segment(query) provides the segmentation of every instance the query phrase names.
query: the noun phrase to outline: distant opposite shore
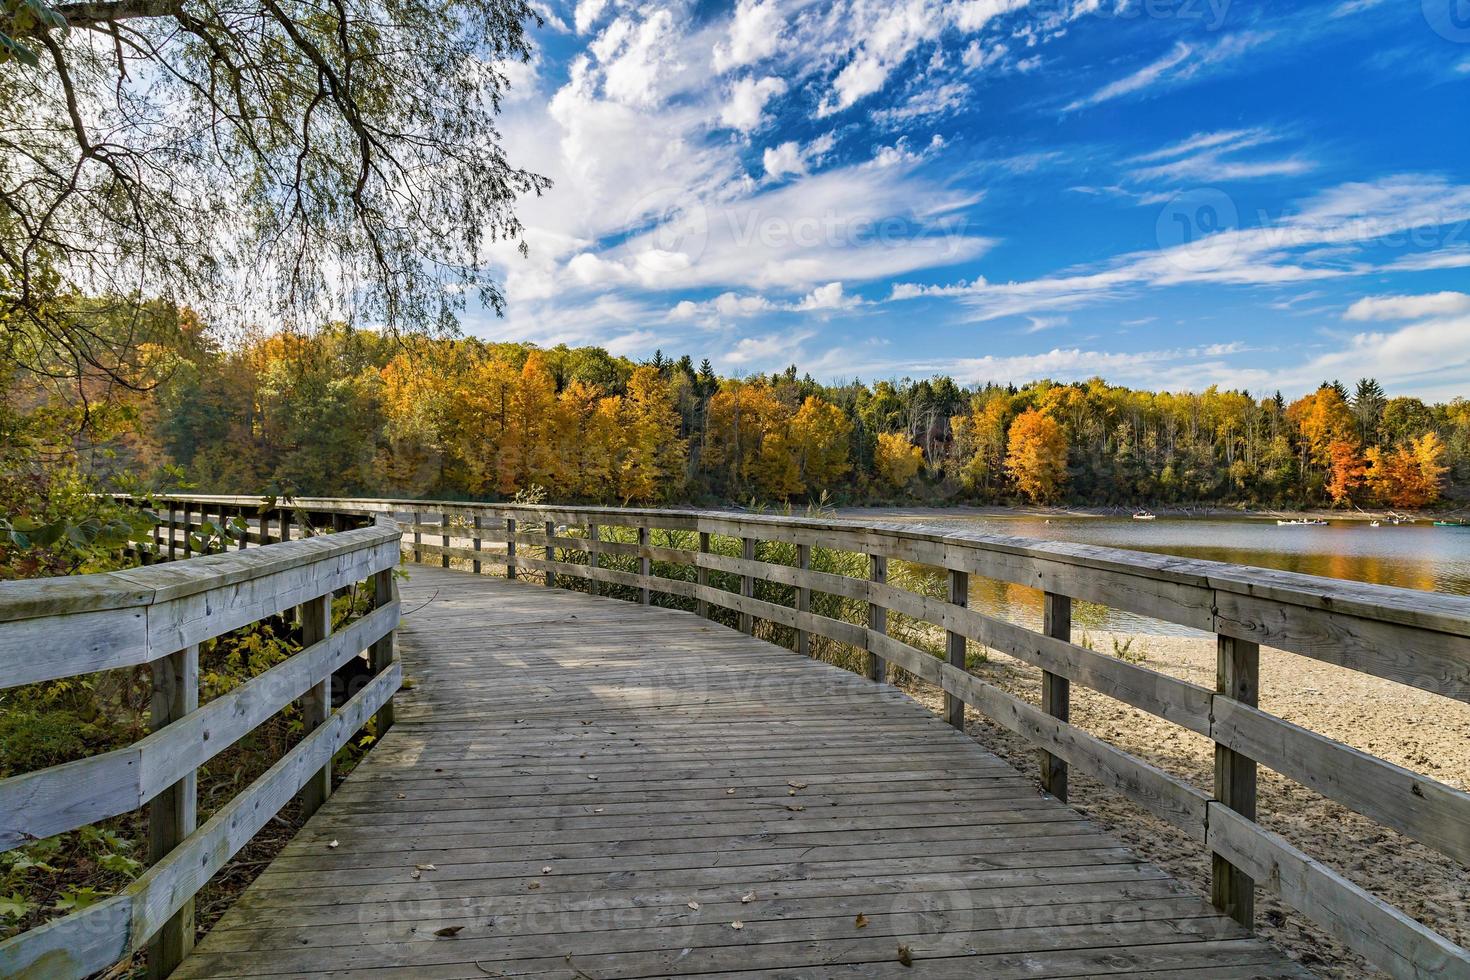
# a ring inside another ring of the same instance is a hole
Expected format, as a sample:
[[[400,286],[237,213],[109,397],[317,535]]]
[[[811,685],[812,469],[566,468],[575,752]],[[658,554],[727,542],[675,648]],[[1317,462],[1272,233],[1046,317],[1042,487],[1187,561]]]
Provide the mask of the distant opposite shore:
[[[1120,506],[965,505],[943,506],[924,505],[860,506],[843,506],[836,509],[837,516],[854,519],[908,520],[972,518],[976,519],[1043,518],[1087,519],[1092,518],[1125,518],[1137,513],[1149,513],[1160,519],[1229,518],[1276,520],[1319,519],[1335,521],[1386,521],[1396,517],[1416,522],[1470,519],[1470,504],[1461,503],[1456,507],[1426,511],[1384,510],[1338,510],[1327,508],[1287,509],[1234,507],[1222,505],[1161,505],[1134,509]]]

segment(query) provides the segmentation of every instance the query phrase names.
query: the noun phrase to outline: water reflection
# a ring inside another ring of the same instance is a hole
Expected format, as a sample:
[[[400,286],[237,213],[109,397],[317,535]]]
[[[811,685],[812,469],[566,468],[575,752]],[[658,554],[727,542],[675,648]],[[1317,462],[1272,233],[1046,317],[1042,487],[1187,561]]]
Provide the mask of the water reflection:
[[[988,533],[1083,543],[1263,567],[1457,595],[1470,595],[1470,529],[1436,528],[1428,524],[1373,527],[1364,522],[1341,522],[1322,527],[1280,527],[1271,520],[1240,518],[1159,519],[1150,523],[1110,518],[1007,518],[943,517],[927,515],[912,522],[948,531],[964,528]],[[1041,623],[1041,594],[1027,587],[971,577],[971,604],[980,610],[1034,629]],[[1073,616],[1076,629],[1184,635],[1198,635],[1186,628],[1087,603],[1076,603]]]

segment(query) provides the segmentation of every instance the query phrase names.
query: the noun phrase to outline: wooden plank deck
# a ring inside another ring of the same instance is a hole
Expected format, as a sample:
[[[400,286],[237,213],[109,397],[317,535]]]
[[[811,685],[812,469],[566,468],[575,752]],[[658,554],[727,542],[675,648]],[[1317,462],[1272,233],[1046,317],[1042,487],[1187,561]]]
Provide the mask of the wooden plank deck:
[[[175,976],[543,977],[570,980],[681,976],[736,977],[1302,977],[1308,974],[1068,807],[1041,795],[1012,768],[898,692],[687,614],[448,570],[415,566],[403,590],[402,657],[414,688],[400,694],[397,725],[213,930]]]

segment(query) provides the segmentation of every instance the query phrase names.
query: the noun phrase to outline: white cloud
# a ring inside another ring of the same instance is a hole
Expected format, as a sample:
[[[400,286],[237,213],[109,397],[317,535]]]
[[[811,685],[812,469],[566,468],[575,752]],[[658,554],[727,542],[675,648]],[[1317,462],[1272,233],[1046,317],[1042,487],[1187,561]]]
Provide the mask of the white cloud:
[[[975,70],[980,70],[1004,64],[1006,57],[1010,51],[1009,47],[1005,43],[997,41],[987,44],[977,40],[972,40],[960,57],[962,62],[966,67]]]
[[[834,281],[814,289],[796,304],[795,310],[805,311],[848,309],[860,304],[860,298],[845,295],[842,282]]]
[[[679,68],[672,13],[665,8],[653,12],[640,23],[635,24],[626,17],[615,20],[590,48],[604,65],[604,90],[609,98],[633,106],[650,106],[661,100],[661,84]]]
[[[731,22],[727,39],[713,47],[713,68],[719,74],[732,68],[754,63],[768,57],[776,51],[781,42],[783,21],[776,0],[740,0]]]
[[[607,5],[607,0],[578,0],[574,13],[574,26],[577,34],[587,34],[600,17]]]
[[[1135,181],[1174,181],[1195,180],[1219,182],[1302,174],[1315,166],[1312,162],[1296,157],[1262,160],[1241,160],[1235,155],[1247,150],[1281,141],[1281,136],[1263,129],[1247,129],[1195,134],[1180,143],[1132,158],[1129,162],[1151,164],[1133,169],[1128,176]]]
[[[802,344],[814,336],[813,332],[777,333],[742,338],[719,358],[722,363],[737,366],[748,366],[754,364],[794,363],[802,357]]]
[[[1350,258],[1355,251],[1384,238],[1416,229],[1440,227],[1470,220],[1470,185],[1452,185],[1440,178],[1409,175],[1368,183],[1344,184],[1309,199],[1299,212],[1262,226],[1224,230],[1193,242],[1124,254],[1106,263],[1021,282],[993,283],[982,279],[945,286],[894,284],[890,301],[942,296],[958,298],[981,321],[1012,315],[1063,311],[1121,297],[1141,289],[1204,283],[1244,285],[1268,285],[1329,279],[1378,271],[1374,265]]]
[[[1344,314],[1346,320],[1364,321],[1375,320],[1405,320],[1470,313],[1470,294],[1447,291],[1428,294],[1368,297],[1355,301]]]
[[[805,175],[812,166],[822,161],[835,145],[835,137],[829,132],[803,146],[794,141],[787,141],[763,151],[762,166],[769,180],[776,180],[787,175]]]
[[[735,320],[775,312],[815,312],[852,309],[862,304],[860,297],[845,294],[842,282],[834,281],[815,288],[799,299],[787,302],[777,302],[759,294],[740,295],[730,290],[704,302],[681,301],[669,311],[667,318],[671,320],[700,323],[711,328],[724,321]]]
[[[941,0],[896,0],[890,3],[868,3],[857,1],[838,5],[811,35],[820,52],[843,66],[832,79],[831,88],[818,107],[818,117],[842,111],[883,88],[892,72],[905,62],[921,44],[933,41],[952,28],[965,35],[979,32],[997,17],[1024,8],[1030,0],[968,0],[964,2],[945,2]],[[835,36],[841,39],[836,45],[825,39]]]
[[[760,127],[764,118],[764,109],[769,99],[786,93],[787,85],[780,77],[767,76],[759,79],[752,77],[740,79],[731,88],[729,98],[722,110],[720,118],[724,125],[742,132],[749,132]]]
[[[764,170],[768,177],[775,179],[787,174],[801,174],[806,172],[806,163],[800,145],[794,141],[788,141],[773,147],[769,147],[764,150],[762,160]]]
[[[1470,267],[1470,247],[1450,248],[1404,256],[1384,268],[1393,271],[1427,271]]]
[[[1465,374],[1470,368],[1470,346],[1464,342],[1470,335],[1470,315],[1433,317],[1389,333],[1362,333],[1346,338],[1340,349],[1311,359],[1299,368],[1286,373],[1294,386],[1303,387],[1325,377],[1374,377],[1387,386],[1413,390],[1426,398],[1447,398],[1463,395]]]
[[[1352,15],[1381,5],[1385,0],[1344,0],[1329,15],[1334,18],[1339,18]]]
[[[873,118],[877,121],[888,124],[904,122],[917,118],[944,114],[959,108],[965,104],[969,91],[968,86],[961,83],[951,82],[917,92],[899,107],[873,112]]]
[[[1165,55],[1131,74],[1107,84],[1089,96],[1074,101],[1065,107],[1069,111],[1094,105],[1145,90],[1152,90],[1192,79],[1207,69],[1233,60],[1267,40],[1270,35],[1257,32],[1242,32],[1221,39],[1212,45],[1198,46],[1180,41]]]

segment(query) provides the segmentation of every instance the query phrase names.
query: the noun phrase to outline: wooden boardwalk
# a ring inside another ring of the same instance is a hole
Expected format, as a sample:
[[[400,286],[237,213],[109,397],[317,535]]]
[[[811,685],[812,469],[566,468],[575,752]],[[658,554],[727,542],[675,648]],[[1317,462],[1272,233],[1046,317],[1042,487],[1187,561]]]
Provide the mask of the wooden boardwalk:
[[[174,976],[550,977],[577,980],[646,977],[1231,977],[1306,976],[1300,969],[1073,810],[1034,791],[1031,782],[896,690],[796,655],[688,614],[435,568],[414,567],[403,591],[402,658],[413,687],[399,694],[397,725],[198,947]]]

